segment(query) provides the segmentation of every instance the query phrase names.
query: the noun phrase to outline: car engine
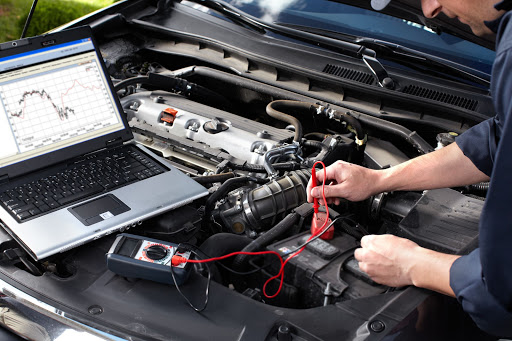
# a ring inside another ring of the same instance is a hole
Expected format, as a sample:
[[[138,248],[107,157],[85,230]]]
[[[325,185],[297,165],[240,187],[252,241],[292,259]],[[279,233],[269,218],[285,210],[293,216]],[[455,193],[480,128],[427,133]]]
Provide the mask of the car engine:
[[[431,144],[418,134],[401,125],[259,82],[205,66],[190,65],[176,70],[168,69],[157,53],[152,56],[161,61],[141,62],[148,56],[124,57],[110,61],[111,72],[117,80],[116,88],[137,141],[167,159],[174,166],[208,188],[210,195],[204,199],[145,222],[130,232],[151,238],[187,245],[204,258],[218,257],[233,252],[276,251],[284,255],[305,243],[311,233],[312,203],[307,203],[306,189],[314,162],[321,161],[327,166],[339,160],[355,163],[376,169],[389,167],[432,150]],[[212,264],[207,268],[197,264],[194,271],[205,276],[211,274],[213,280],[255,300],[277,306],[303,309],[322,306],[357,298],[372,296],[397,290],[374,283],[359,267],[352,254],[364,234],[390,233],[411,239],[423,246],[450,253],[464,253],[474,247],[478,237],[478,220],[485,193],[485,184],[471,188],[434,190],[421,192],[382,193],[362,202],[343,201],[338,205],[330,207],[330,218],[334,220],[334,236],[330,239],[316,239],[286,265],[280,295],[271,296],[265,292],[266,281],[279,271],[279,263],[269,257],[240,255]],[[454,134],[440,129],[426,129],[427,138],[440,140],[439,147],[452,142]],[[279,281],[269,282],[266,292],[277,292]]]

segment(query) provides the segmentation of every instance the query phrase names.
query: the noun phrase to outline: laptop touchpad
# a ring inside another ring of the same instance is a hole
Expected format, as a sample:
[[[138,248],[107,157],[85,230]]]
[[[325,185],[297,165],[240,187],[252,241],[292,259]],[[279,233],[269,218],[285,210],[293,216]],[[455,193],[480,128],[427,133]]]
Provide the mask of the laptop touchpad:
[[[103,221],[130,210],[131,209],[112,194],[108,194],[106,195],[85,203],[68,209],[73,215],[85,225],[89,226],[99,222]]]

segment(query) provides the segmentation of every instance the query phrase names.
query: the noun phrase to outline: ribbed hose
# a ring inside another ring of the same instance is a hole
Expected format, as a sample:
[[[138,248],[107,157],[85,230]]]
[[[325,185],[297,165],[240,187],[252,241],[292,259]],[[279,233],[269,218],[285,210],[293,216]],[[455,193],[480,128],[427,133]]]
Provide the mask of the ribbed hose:
[[[490,183],[488,182],[482,182],[480,183],[474,184],[467,186],[469,191],[473,193],[474,192],[478,193],[479,194],[485,194],[488,192],[490,185]]]

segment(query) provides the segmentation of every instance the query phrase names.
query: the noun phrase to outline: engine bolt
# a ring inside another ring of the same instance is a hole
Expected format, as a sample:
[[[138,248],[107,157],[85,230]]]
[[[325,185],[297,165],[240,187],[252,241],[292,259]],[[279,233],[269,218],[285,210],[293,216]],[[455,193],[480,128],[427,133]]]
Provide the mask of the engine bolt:
[[[370,323],[370,329],[375,332],[378,333],[384,331],[385,327],[385,323],[379,320],[375,320],[371,322]]]
[[[93,315],[99,315],[103,312],[103,308],[101,306],[97,305],[93,305],[88,308],[88,312]]]

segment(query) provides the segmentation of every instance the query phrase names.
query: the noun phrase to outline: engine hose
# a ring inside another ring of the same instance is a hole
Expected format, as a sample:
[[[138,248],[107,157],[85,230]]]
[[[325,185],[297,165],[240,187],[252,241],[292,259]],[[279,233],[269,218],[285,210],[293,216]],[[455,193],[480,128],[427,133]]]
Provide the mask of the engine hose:
[[[253,177],[247,176],[245,177],[238,177],[229,179],[224,182],[217,191],[214,192],[207,200],[205,204],[204,214],[202,222],[202,227],[205,228],[209,225],[212,212],[216,202],[222,198],[228,193],[233,190],[241,186],[250,182],[257,182],[268,181],[265,179],[260,179]]]
[[[299,143],[303,135],[302,125],[298,119],[281,111],[282,110],[296,110],[309,112],[312,110],[312,106],[310,103],[297,101],[283,100],[279,100],[271,102],[267,105],[266,110],[267,114],[272,117],[279,120],[290,124],[294,126],[295,130],[294,141]]]
[[[244,252],[254,252],[260,250],[268,245],[282,235],[290,230],[295,224],[299,222],[301,215],[295,212],[290,213],[276,225],[256,239],[254,240],[241,251]],[[244,269],[247,262],[247,258],[251,256],[241,254],[236,256],[233,262],[233,268],[240,271]]]
[[[359,141],[364,141],[366,137],[365,135],[366,135],[363,129],[361,124],[358,120],[351,116],[347,114],[341,114],[341,116],[340,120],[343,121],[347,122],[355,131],[356,136]]]
[[[233,252],[239,251],[249,244],[253,240],[246,236],[229,233],[218,233],[213,235],[204,241],[198,249],[208,258],[217,257]],[[227,284],[225,281],[225,276],[222,276],[220,269],[216,264],[211,264],[210,268],[212,272],[212,278],[217,282]]]
[[[303,146],[307,147],[311,147],[320,150],[320,152],[327,152],[328,150],[328,146],[327,146],[321,142],[312,140],[306,140],[304,141],[303,142]],[[275,165],[274,166],[275,168]]]
[[[129,78],[119,82],[115,84],[114,89],[116,92],[122,89],[132,85],[139,84],[144,84],[148,83],[149,79],[149,77],[145,76],[139,76],[137,77]]]
[[[354,112],[350,112],[356,119],[365,124],[401,137],[410,144],[418,150],[421,154],[426,154],[433,151],[433,147],[415,132],[408,129],[398,124],[391,122],[378,118],[363,114]]]
[[[229,179],[237,177],[236,176],[236,174],[232,172],[228,172],[230,173],[213,174],[215,175],[200,176],[192,177],[193,180],[200,184],[209,184],[217,182],[223,182]]]

